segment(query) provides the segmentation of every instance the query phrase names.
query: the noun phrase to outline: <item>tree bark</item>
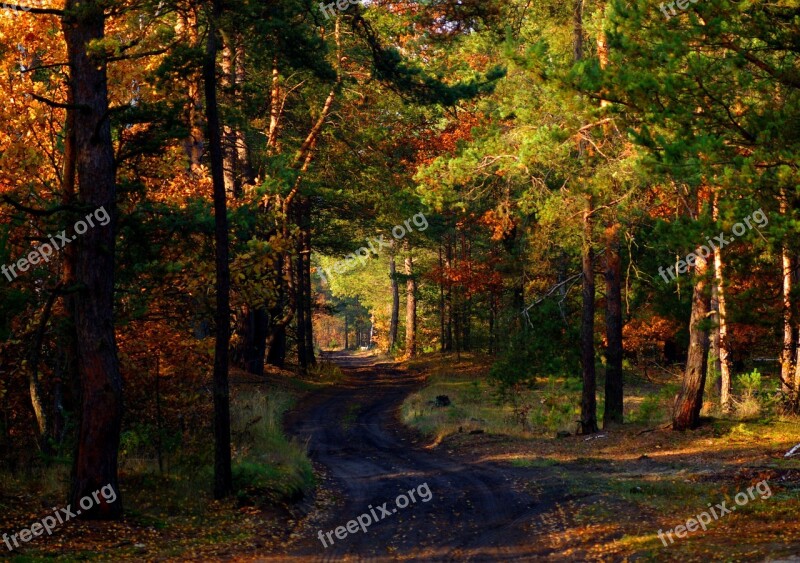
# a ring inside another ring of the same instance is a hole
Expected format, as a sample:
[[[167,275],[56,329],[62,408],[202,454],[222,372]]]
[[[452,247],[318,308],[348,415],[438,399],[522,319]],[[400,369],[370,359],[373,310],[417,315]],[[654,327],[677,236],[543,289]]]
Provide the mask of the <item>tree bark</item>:
[[[444,262],[442,244],[440,241],[438,252],[438,262],[440,275],[439,286],[439,311],[440,333],[440,352],[445,352],[445,327],[446,323],[445,306],[444,279]],[[395,287],[393,285],[393,292],[395,291]]]
[[[295,311],[297,338],[297,349],[298,363],[301,373],[307,373],[309,364],[307,346],[306,332],[307,328],[306,317],[306,301],[307,297],[305,293],[306,285],[303,279],[305,273],[303,252],[304,248],[302,218],[302,212],[303,200],[301,196],[295,207],[294,219],[300,230],[297,237],[296,246],[296,265],[294,269],[295,279]]]
[[[604,428],[617,424],[623,423],[623,346],[622,298],[621,289],[621,262],[619,250],[619,225],[615,222],[606,230],[606,269],[605,273],[606,291],[606,336],[607,344],[605,354],[606,358],[605,405],[603,424]]]
[[[199,175],[202,171],[202,161],[204,138],[202,115],[202,99],[200,83],[200,78],[194,71],[186,80],[188,106],[186,110],[186,121],[189,131],[189,135],[184,142],[184,151],[187,158],[188,170],[193,173]],[[198,22],[194,7],[189,7],[184,11],[178,11],[178,22],[175,27],[176,35],[187,41],[190,47],[197,48],[199,43]]]
[[[396,263],[394,244],[391,250],[389,265],[390,271],[389,273],[391,282],[392,299],[391,314],[389,332],[389,352],[393,350],[397,342],[399,319],[399,286],[397,278]]]
[[[583,0],[574,0],[573,9],[573,59],[575,62],[582,60],[583,50],[583,24],[582,20],[583,10]]]
[[[228,124],[221,124],[223,157],[223,175],[227,197],[233,200],[237,195],[237,162],[238,154],[236,148],[236,130]],[[226,33],[221,33],[222,43],[220,82],[224,92],[226,90],[230,91],[234,90],[236,71],[235,47],[232,37]]]
[[[416,294],[416,282],[413,271],[413,261],[410,253],[405,259],[405,273],[407,277],[407,284],[406,323],[406,356],[411,357],[416,356],[417,350],[417,337],[416,332],[417,318],[416,311],[417,307]]]
[[[690,324],[690,336],[688,357],[681,390],[676,399],[673,417],[673,429],[681,431],[698,427],[700,412],[702,408],[704,386],[707,373],[707,361],[709,346],[709,338],[708,329],[705,325],[710,309],[710,294],[706,277],[708,265],[706,259],[702,257],[702,252],[699,248],[694,252],[697,256],[695,268],[695,277]]]
[[[718,358],[720,378],[720,403],[723,414],[731,411],[731,378],[728,343],[727,311],[723,256],[720,248],[717,248],[713,255],[714,265],[714,277],[715,281],[713,290],[716,295],[716,315],[717,327],[715,331],[717,336],[716,349]],[[718,202],[715,194],[713,201],[713,219],[718,220]]]
[[[452,247],[452,238],[448,235],[445,240],[445,267],[444,271],[445,291],[445,311],[446,321],[445,330],[444,351],[449,352],[453,350],[453,290],[451,276],[453,256]]]
[[[228,496],[233,491],[231,460],[229,386],[228,380],[230,333],[230,300],[229,239],[221,128],[217,98],[217,74],[216,59],[219,41],[217,23],[222,13],[221,0],[212,0],[213,12],[210,19],[206,53],[203,68],[207,129],[212,178],[215,222],[216,272],[216,339],[213,376],[215,455],[214,496],[218,499]]]
[[[792,313],[792,302],[791,298],[792,286],[792,256],[787,242],[783,242],[781,256],[782,262],[782,306],[783,328],[783,344],[781,352],[781,390],[788,395],[793,391],[792,386],[793,365],[795,346]],[[788,214],[788,200],[786,192],[782,190],[780,198],[780,210],[782,215]]]
[[[53,439],[60,445],[65,436],[67,427],[67,410],[73,410],[80,395],[77,346],[77,338],[75,322],[74,295],[77,261],[76,246],[69,245],[62,249],[63,256],[61,278],[61,285],[64,290],[60,292],[64,321],[64,333],[61,338],[59,354],[63,354],[63,369],[57,368],[55,376],[54,388]],[[72,87],[67,89],[67,102],[71,107],[66,110],[62,180],[62,204],[66,207],[74,205],[76,194],[76,168],[75,113]]]
[[[314,366],[316,363],[313,334],[313,307],[311,273],[311,230],[312,226],[311,207],[311,201],[309,197],[304,197],[301,206],[301,220],[300,225],[302,268],[301,277],[304,299],[303,303],[305,328],[304,327],[305,346],[308,366]]]
[[[581,359],[583,384],[581,408],[580,433],[585,434],[590,434],[598,431],[596,412],[596,384],[594,338],[595,292],[595,283],[593,267],[594,253],[592,242],[592,227],[593,199],[591,195],[586,195],[586,201],[583,216],[582,285],[582,296],[583,304],[580,336],[581,342]]]
[[[115,167],[110,125],[106,62],[89,55],[87,49],[92,42],[102,40],[104,36],[105,16],[103,5],[95,0],[82,1],[68,0],[62,22],[70,71],[70,93],[74,104],[82,110],[73,112],[75,169],[79,190],[79,202],[91,213],[102,206],[113,219],[106,225],[96,225],[77,239],[75,280],[80,290],[74,296],[77,362],[80,382],[80,417],[71,488],[71,503],[76,506],[82,497],[110,485],[117,494],[116,502],[110,503],[103,499],[81,514],[84,518],[115,519],[122,516],[122,505],[118,483],[118,456],[123,392],[115,339],[113,305],[114,295],[115,197]]]

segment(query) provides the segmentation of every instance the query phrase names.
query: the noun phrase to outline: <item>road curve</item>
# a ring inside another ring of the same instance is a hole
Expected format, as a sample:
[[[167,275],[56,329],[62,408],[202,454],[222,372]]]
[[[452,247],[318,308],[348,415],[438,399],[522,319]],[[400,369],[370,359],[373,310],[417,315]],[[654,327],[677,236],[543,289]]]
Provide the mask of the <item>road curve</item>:
[[[534,540],[538,517],[564,497],[553,489],[534,498],[522,489],[526,481],[549,478],[545,470],[525,470],[457,458],[435,449],[427,449],[398,421],[397,412],[404,398],[421,384],[419,376],[361,357],[337,354],[327,357],[342,366],[348,377],[343,383],[321,391],[301,402],[286,419],[287,432],[308,444],[311,459],[326,477],[325,487],[330,500],[324,509],[316,507],[291,536],[296,539],[281,552],[281,561],[535,561],[551,555]],[[335,530],[362,515],[362,521],[379,519],[340,539]]]

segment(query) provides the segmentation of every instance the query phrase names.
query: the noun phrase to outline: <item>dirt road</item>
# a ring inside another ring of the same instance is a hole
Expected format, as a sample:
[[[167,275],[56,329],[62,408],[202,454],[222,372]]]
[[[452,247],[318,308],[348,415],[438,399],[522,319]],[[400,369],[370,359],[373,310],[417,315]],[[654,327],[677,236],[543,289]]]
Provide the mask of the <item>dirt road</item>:
[[[553,486],[533,488],[549,493],[530,493],[532,482],[558,481],[550,469],[519,469],[452,457],[447,452],[425,448],[423,442],[398,423],[396,413],[405,396],[421,383],[418,376],[363,358],[337,355],[326,359],[339,363],[349,376],[346,382],[313,395],[299,405],[287,419],[287,428],[291,434],[307,442],[312,459],[327,477],[323,486],[328,495],[293,534],[295,541],[282,555],[288,560],[531,561],[549,555],[534,541],[540,517],[564,496]],[[379,519],[354,533],[336,528],[362,516],[362,521]]]

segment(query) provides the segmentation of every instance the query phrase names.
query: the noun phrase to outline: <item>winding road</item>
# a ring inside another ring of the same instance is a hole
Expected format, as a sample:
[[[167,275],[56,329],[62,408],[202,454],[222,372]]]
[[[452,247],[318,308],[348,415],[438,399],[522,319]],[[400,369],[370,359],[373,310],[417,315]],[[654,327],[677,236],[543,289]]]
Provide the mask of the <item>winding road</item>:
[[[553,554],[535,540],[542,516],[565,497],[554,484],[557,479],[552,469],[525,469],[465,459],[423,445],[423,440],[399,423],[397,416],[402,400],[422,383],[421,376],[382,364],[374,364],[374,359],[331,353],[325,358],[340,365],[348,376],[344,382],[306,397],[286,418],[287,431],[308,444],[310,456],[323,476],[327,499],[318,499],[315,507],[293,534],[295,540],[282,555],[282,560],[343,561],[536,561]],[[373,520],[372,514],[380,520],[354,532],[346,532],[347,523],[362,515],[362,521]],[[549,486],[535,486],[550,480]]]

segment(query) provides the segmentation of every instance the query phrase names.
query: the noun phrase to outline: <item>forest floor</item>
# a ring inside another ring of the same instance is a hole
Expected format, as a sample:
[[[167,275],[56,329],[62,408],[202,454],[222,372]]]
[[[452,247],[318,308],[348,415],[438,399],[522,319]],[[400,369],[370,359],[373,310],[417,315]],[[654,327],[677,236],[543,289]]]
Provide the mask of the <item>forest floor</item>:
[[[477,396],[473,382],[485,380],[486,364],[471,358],[429,358],[407,363],[382,363],[364,353],[329,356],[345,373],[321,385],[305,385],[291,391],[302,398],[286,416],[286,431],[306,444],[317,475],[316,491],[299,502],[253,503],[241,497],[218,503],[196,491],[192,507],[186,505],[188,483],[179,477],[124,476],[121,487],[128,509],[125,521],[113,523],[73,521],[13,552],[0,554],[21,561],[133,560],[138,561],[313,561],[317,560],[422,561],[710,561],[800,561],[800,457],[784,458],[786,451],[800,441],[797,420],[771,419],[764,423],[710,418],[698,431],[672,433],[654,413],[640,413],[638,421],[597,435],[554,437],[549,428],[559,428],[570,418],[566,408],[552,416],[564,399],[547,383],[541,401],[554,404],[538,418],[546,430],[514,429],[514,414]],[[59,503],[57,497],[44,498],[21,491],[14,495],[6,482],[0,500],[0,530],[12,532],[37,521]],[[659,536],[723,501],[733,511],[691,533],[665,546]],[[365,531],[346,532],[347,523],[371,512],[378,517]],[[436,408],[430,400],[445,389],[453,404]],[[753,495],[738,507],[735,495],[750,488]],[[634,405],[643,410],[635,385],[630,394]],[[411,497],[407,507],[397,503],[400,495]]]
[[[660,425],[631,424],[590,438],[495,434],[476,428],[484,420],[457,410],[458,393],[449,407],[435,407],[431,398],[446,384],[458,385],[471,378],[485,379],[485,367],[469,359],[444,358],[413,362],[409,365],[374,364],[372,359],[339,356],[334,360],[347,367],[348,381],[313,395],[295,409],[287,424],[291,433],[308,440],[311,457],[325,476],[325,499],[297,528],[294,542],[274,554],[275,561],[290,555],[298,560],[372,560],[459,561],[467,560],[690,561],[761,561],[800,560],[800,462],[782,457],[800,438],[796,420],[751,423],[729,420],[710,421],[694,432],[676,433]],[[350,533],[325,548],[317,533],[332,531],[377,505],[423,483],[430,487],[431,501],[413,504],[364,532]],[[736,508],[702,529],[662,542],[658,536],[723,501]],[[424,434],[401,423],[413,409],[421,410],[456,411],[441,426],[458,429],[450,434],[430,427]],[[734,495],[765,481],[747,500],[738,507]],[[471,384],[464,393],[475,395]]]

